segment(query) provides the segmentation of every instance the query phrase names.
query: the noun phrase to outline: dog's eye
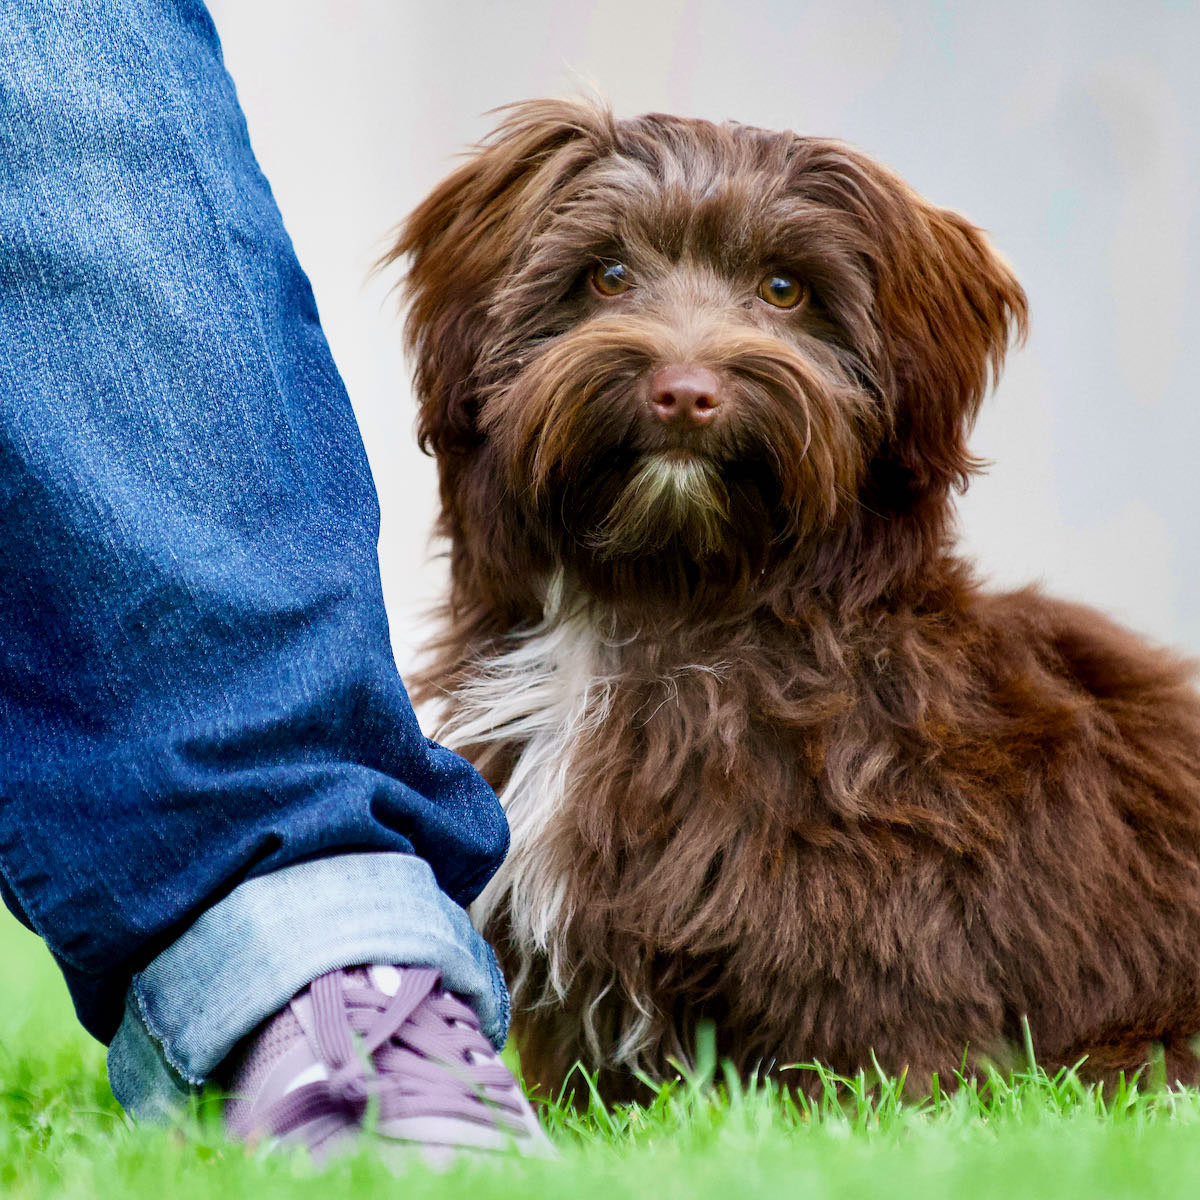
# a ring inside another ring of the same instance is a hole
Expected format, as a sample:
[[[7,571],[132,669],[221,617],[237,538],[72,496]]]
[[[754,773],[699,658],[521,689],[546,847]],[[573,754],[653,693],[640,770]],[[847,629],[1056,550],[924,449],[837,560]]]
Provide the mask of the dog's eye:
[[[757,294],[762,299],[773,306],[785,309],[794,308],[805,296],[805,287],[793,276],[783,272],[771,272],[760,281]]]
[[[627,267],[620,263],[598,263],[592,269],[589,277],[593,288],[603,296],[616,296],[628,290],[632,285]]]

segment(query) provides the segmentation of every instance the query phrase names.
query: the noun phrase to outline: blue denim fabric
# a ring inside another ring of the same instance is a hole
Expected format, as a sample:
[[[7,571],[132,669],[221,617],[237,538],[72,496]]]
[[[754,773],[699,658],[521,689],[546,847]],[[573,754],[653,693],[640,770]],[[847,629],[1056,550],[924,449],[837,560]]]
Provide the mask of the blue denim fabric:
[[[0,0],[0,839],[0,878],[6,903],[45,939],[63,969],[81,1021],[107,1042],[125,1019],[127,986],[155,1038],[188,1078],[201,1078],[239,1023],[226,1008],[239,990],[249,999],[240,1024],[255,1016],[286,937],[304,975],[386,928],[402,942],[406,921],[443,903],[469,903],[504,855],[508,830],[493,794],[465,762],[421,736],[392,658],[377,571],[378,506],[352,412],[324,341],[312,296],[255,159],[209,16],[198,0]],[[363,887],[386,887],[394,855],[418,855],[432,873],[386,897],[350,903]],[[450,960],[487,958],[462,920],[446,918],[439,935]],[[255,925],[262,885],[273,876],[270,906],[311,920]],[[295,865],[319,860],[323,904]],[[220,991],[211,1029],[204,1030],[207,986]],[[372,911],[365,927],[340,929],[336,896],[351,923]],[[359,869],[372,852],[381,858],[376,874]]]

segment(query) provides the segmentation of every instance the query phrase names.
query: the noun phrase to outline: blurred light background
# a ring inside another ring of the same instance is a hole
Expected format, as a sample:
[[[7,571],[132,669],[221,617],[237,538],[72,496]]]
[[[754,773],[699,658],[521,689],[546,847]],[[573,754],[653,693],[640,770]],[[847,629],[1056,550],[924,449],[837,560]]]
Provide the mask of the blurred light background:
[[[1015,267],[1031,298],[1033,336],[1011,361],[975,432],[974,449],[995,463],[960,503],[965,544],[998,585],[1040,580],[1052,591],[1093,603],[1155,637],[1200,653],[1200,228],[1200,6],[1193,2],[1084,0],[916,2],[765,0],[458,0],[454,4],[389,0],[210,0],[255,146],[316,292],[324,324],[360,421],[384,507],[381,558],[398,662],[407,668],[421,639],[425,610],[443,589],[443,565],[428,556],[436,476],[413,442],[412,403],[395,310],[385,282],[365,279],[387,232],[489,127],[485,111],[518,98],[598,87],[624,116],[653,109],[842,137],[891,165],[934,202],[960,210],[986,229]]]

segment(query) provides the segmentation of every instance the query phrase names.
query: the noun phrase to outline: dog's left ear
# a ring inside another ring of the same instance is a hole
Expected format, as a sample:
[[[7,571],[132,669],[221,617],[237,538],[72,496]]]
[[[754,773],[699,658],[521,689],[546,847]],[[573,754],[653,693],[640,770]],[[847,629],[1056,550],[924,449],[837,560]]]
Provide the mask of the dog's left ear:
[[[552,207],[565,184],[614,141],[612,113],[600,103],[581,99],[549,99],[523,102],[505,108],[502,122],[468,160],[434,189],[401,226],[396,244],[382,258],[380,267],[407,258],[409,268],[403,286],[410,307],[405,332],[416,362],[415,381],[420,408],[418,431],[422,448],[444,456],[466,452],[477,442],[478,393],[474,373],[488,322],[488,305],[498,279],[521,256],[539,222]]]
[[[967,437],[987,389],[999,374],[1013,334],[1025,337],[1028,304],[1022,287],[981,231],[957,213],[930,205],[900,178],[868,158],[844,146],[828,143],[810,161],[809,171],[824,177],[823,191],[854,216],[873,275],[879,342],[875,373],[889,410],[890,428],[880,453],[880,465],[912,499],[963,487],[979,464],[967,449]]]
[[[887,357],[894,376],[898,404],[891,448],[897,460],[920,489],[963,488],[979,464],[967,449],[967,439],[988,387],[998,379],[1013,333],[1023,340],[1027,327],[1027,299],[1015,276],[978,229],[960,215],[925,203],[913,194],[913,225],[897,229],[898,237],[881,269],[878,302]]]

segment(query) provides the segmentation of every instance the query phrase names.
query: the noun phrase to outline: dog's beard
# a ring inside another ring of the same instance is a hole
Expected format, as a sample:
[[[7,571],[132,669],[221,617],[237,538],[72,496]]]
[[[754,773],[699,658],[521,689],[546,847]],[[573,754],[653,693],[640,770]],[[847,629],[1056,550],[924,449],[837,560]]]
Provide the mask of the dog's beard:
[[[650,602],[661,612],[703,609],[731,602],[761,573],[775,538],[778,523],[774,516],[778,489],[768,470],[675,451],[635,451],[627,447],[600,451],[570,483],[548,495],[546,525],[558,534],[556,558],[594,595],[615,603]]]
[[[717,553],[730,533],[729,494],[715,465],[709,459],[668,451],[649,454],[642,459],[590,541],[600,558],[611,559],[659,553],[675,539],[680,539],[696,560],[706,559]]]

